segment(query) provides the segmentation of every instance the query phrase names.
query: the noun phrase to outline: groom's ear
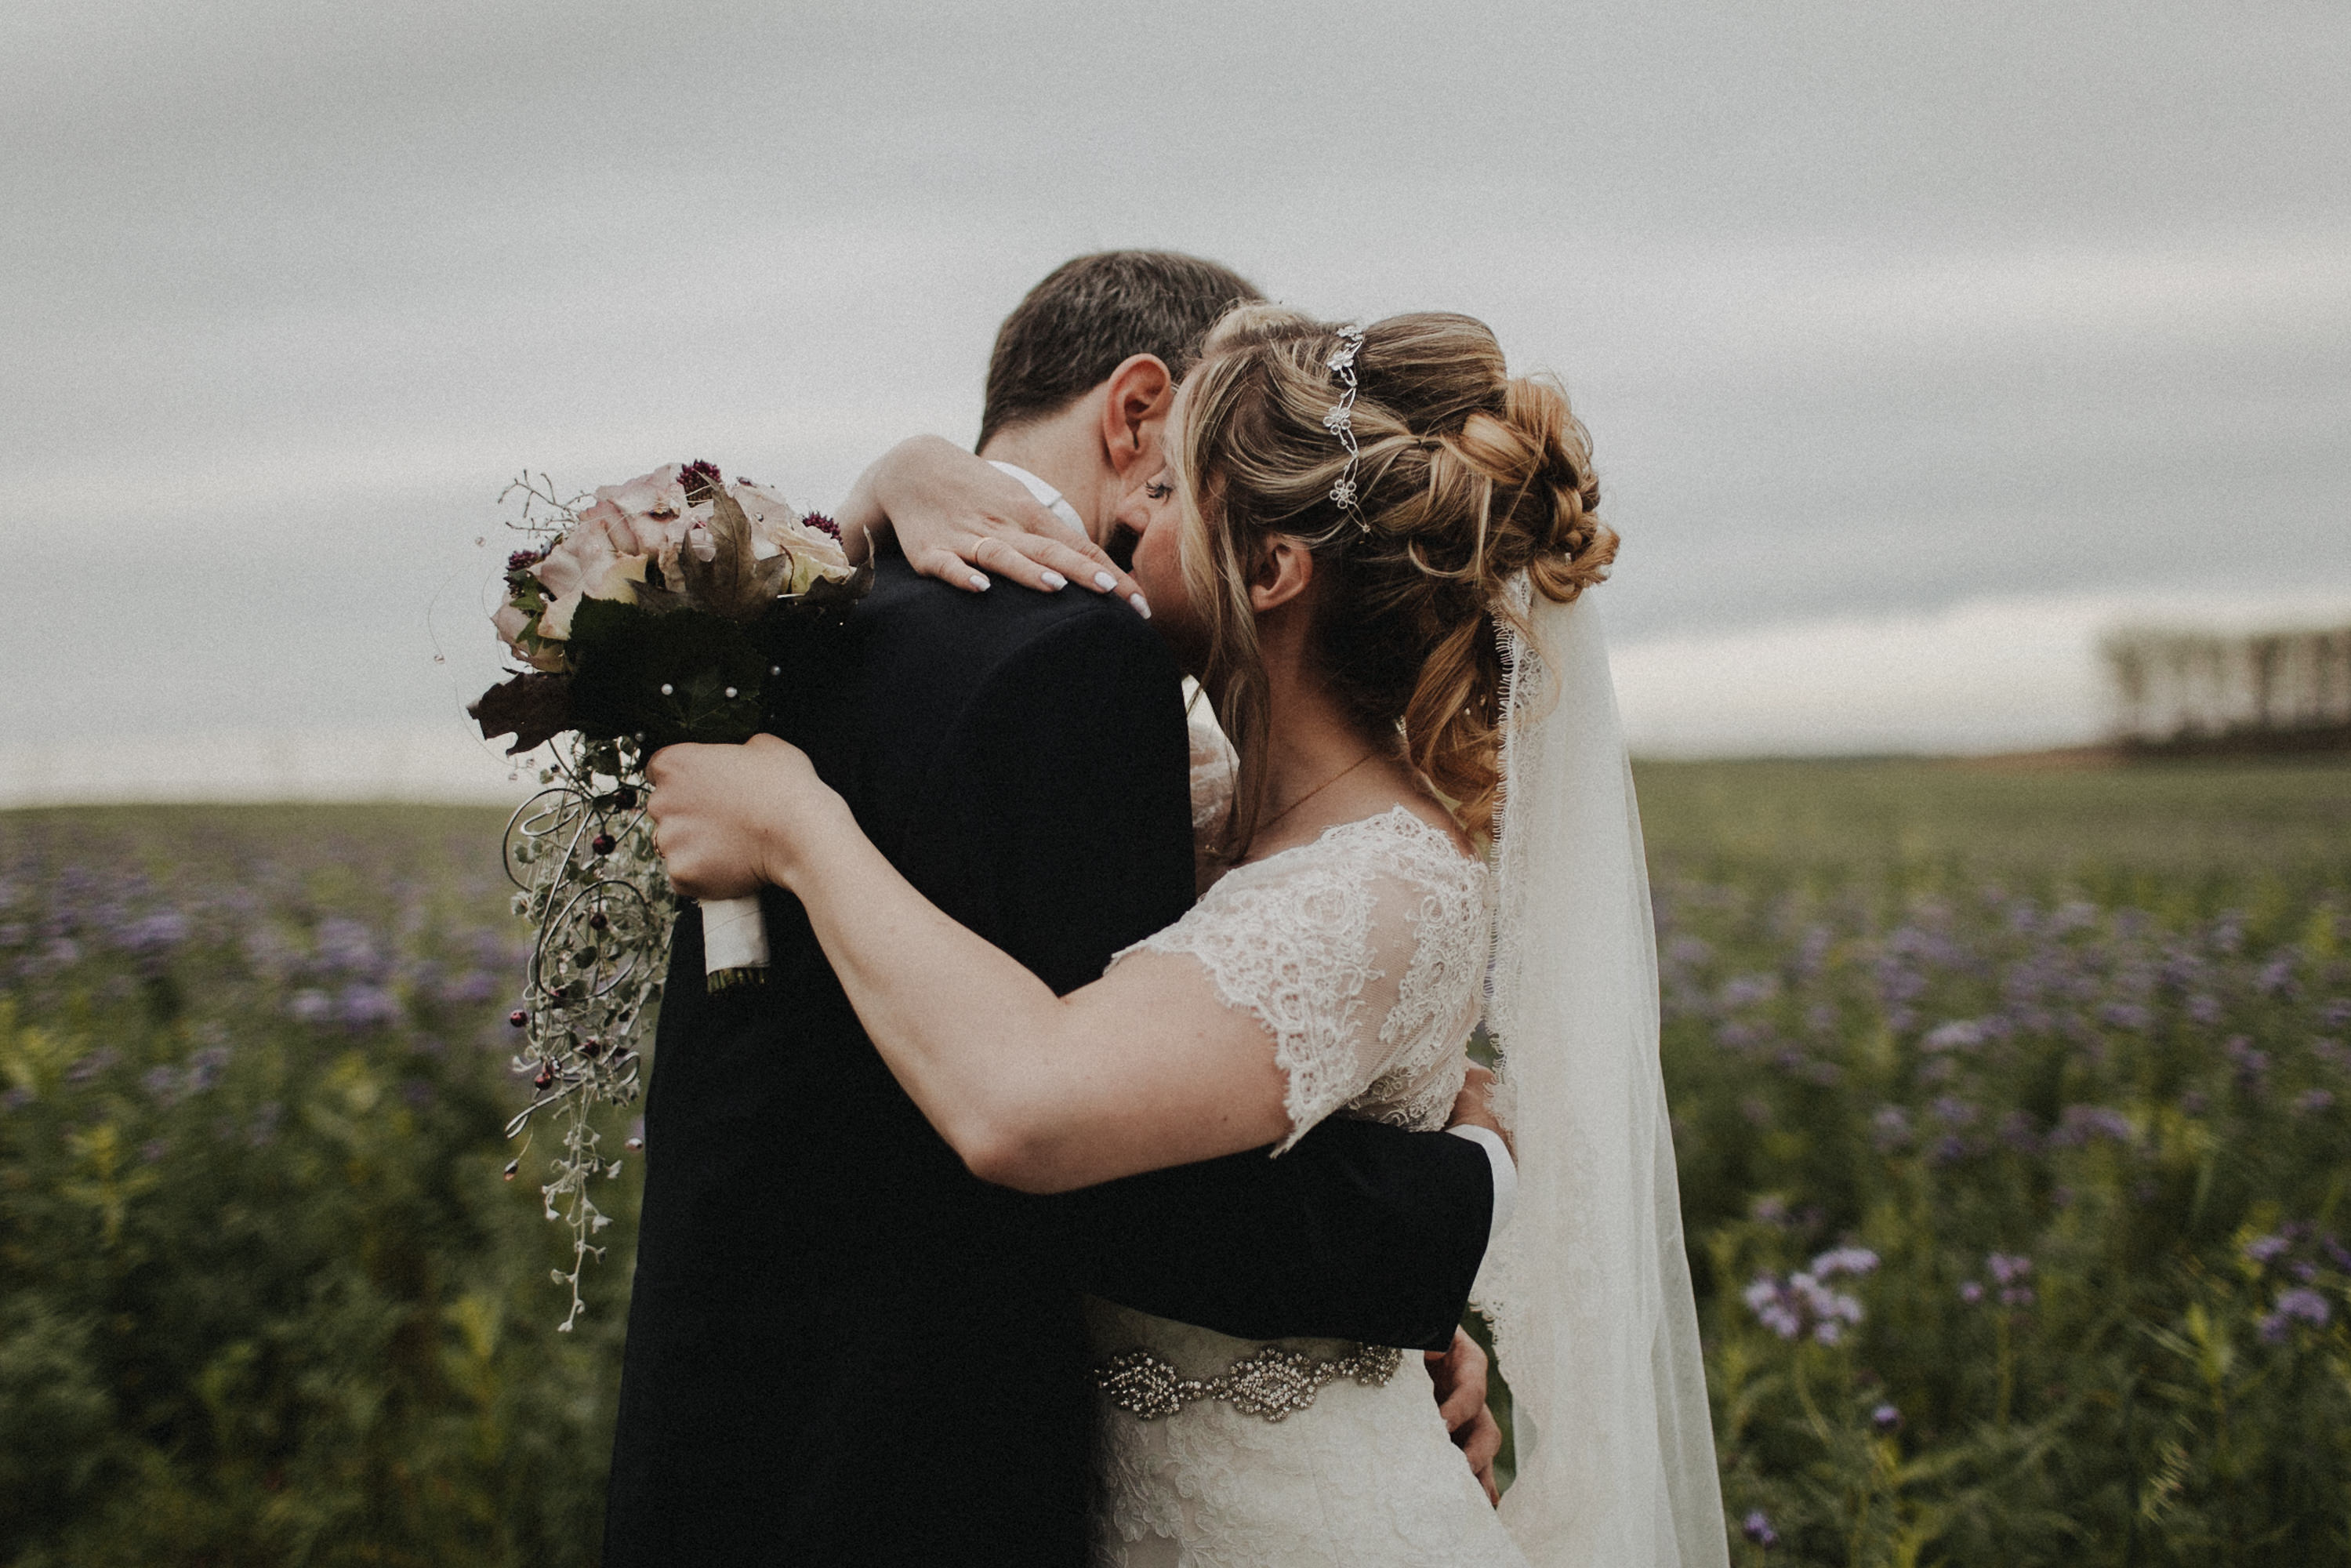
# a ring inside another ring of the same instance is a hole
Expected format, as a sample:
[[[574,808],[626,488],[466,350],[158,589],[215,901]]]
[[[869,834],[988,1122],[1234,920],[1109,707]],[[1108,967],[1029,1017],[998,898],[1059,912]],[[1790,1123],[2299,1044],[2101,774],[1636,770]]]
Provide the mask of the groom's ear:
[[[1147,463],[1155,470],[1159,463],[1158,434],[1173,401],[1176,382],[1166,364],[1154,354],[1136,354],[1119,363],[1105,384],[1101,406],[1102,437],[1112,468],[1124,477],[1138,465]]]

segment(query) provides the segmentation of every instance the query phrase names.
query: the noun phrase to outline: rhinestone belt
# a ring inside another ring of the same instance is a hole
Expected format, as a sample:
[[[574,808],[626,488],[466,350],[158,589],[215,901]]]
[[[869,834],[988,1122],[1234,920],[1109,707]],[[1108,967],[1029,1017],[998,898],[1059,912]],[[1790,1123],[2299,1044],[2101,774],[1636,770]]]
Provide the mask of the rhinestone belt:
[[[1224,1400],[1242,1414],[1277,1422],[1311,1405],[1322,1387],[1344,1376],[1372,1387],[1384,1385],[1402,1364],[1402,1350],[1358,1344],[1343,1356],[1328,1360],[1271,1344],[1233,1364],[1225,1374],[1207,1379],[1185,1379],[1176,1366],[1144,1349],[1123,1352],[1094,1369],[1093,1380],[1115,1405],[1144,1420],[1162,1419],[1199,1400]]]

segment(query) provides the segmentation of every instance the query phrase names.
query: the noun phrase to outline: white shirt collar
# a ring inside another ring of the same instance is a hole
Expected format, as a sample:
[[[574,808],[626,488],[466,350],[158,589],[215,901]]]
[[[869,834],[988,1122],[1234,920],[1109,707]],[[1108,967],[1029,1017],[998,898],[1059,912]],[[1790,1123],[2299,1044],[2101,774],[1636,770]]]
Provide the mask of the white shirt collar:
[[[1039,476],[1013,464],[998,460],[989,460],[994,466],[1020,482],[1043,507],[1075,530],[1081,539],[1090,539],[1083,519],[1058,489]]]

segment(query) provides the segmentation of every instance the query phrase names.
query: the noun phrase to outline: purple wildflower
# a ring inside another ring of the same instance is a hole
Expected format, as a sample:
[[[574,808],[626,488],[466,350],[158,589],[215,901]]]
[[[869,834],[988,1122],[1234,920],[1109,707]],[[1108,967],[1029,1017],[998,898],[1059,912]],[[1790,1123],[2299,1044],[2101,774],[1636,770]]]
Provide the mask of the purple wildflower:
[[[1903,1418],[1899,1408],[1891,1403],[1881,1403],[1871,1411],[1870,1419],[1872,1426],[1880,1432],[1891,1432],[1900,1428]]]
[[[399,1005],[391,992],[381,986],[360,982],[343,987],[335,1005],[335,1012],[340,1021],[354,1029],[381,1027],[396,1021],[400,1014]]]
[[[2325,1297],[2312,1288],[2298,1287],[2283,1291],[2276,1300],[2273,1311],[2260,1320],[2258,1327],[2260,1337],[2267,1343],[2283,1343],[2289,1336],[2294,1323],[2298,1321],[2314,1327],[2325,1327],[2331,1320],[2331,1310]]]
[[[222,1076],[230,1056],[229,1049],[222,1044],[202,1048],[190,1058],[184,1082],[187,1092],[191,1093],[203,1092],[213,1087]]]
[[[2249,1086],[2256,1082],[2267,1070],[2270,1060],[2267,1053],[2253,1047],[2248,1036],[2231,1036],[2224,1044],[2224,1052],[2233,1064],[2240,1082]]]
[[[1947,1022],[1930,1030],[1921,1040],[1922,1049],[1932,1051],[1969,1049],[1982,1044],[1988,1035],[1987,1019],[1962,1019]]]
[[[1742,1298],[1760,1322],[1782,1338],[1792,1340],[1808,1335],[1826,1346],[1839,1343],[1847,1326],[1861,1323],[1865,1312],[1858,1300],[1827,1288],[1812,1273],[1795,1272],[1784,1283],[1770,1272],[1757,1276],[1742,1293]]]
[[[2277,1260],[2289,1250],[2291,1244],[2288,1238],[2278,1234],[2270,1234],[2256,1238],[2243,1245],[2241,1252],[2249,1261],[2264,1266]]]
[[[82,1056],[66,1070],[64,1075],[66,1082],[76,1084],[86,1083],[116,1065],[120,1060],[119,1051],[110,1047],[102,1047]]]
[[[2335,1098],[2332,1092],[2322,1088],[2314,1088],[2304,1092],[2294,1101],[2294,1110],[2304,1113],[2314,1113],[2325,1111],[2333,1105]]]
[[[1873,1144],[1882,1152],[1892,1152],[1908,1145],[1912,1138],[1912,1127],[1908,1113],[1901,1107],[1890,1104],[1880,1107],[1873,1115],[1871,1124]]]
[[[1979,1118],[1980,1111],[1976,1105],[1959,1097],[1945,1095],[1933,1102],[1931,1109],[1936,1117],[1949,1126],[1955,1128],[1963,1128],[1970,1125]]]
[[[1770,1520],[1762,1510],[1750,1510],[1741,1521],[1741,1531],[1745,1537],[1752,1542],[1768,1550],[1778,1543],[1779,1538]]]
[[[1984,1287],[1977,1281],[1970,1280],[1961,1282],[1958,1292],[1961,1301],[1966,1304],[1972,1305],[1980,1303],[1984,1294]]]
[[[2059,1146],[2079,1146],[2101,1138],[2119,1144],[2128,1145],[2134,1137],[2134,1129],[2128,1118],[2117,1110],[2100,1106],[2078,1104],[2066,1107],[2062,1113],[2059,1128],[2050,1135],[2050,1144]]]
[[[1843,1274],[1860,1275],[1874,1271],[1880,1263],[1879,1255],[1866,1248],[1848,1245],[1824,1252],[1813,1260],[1810,1271],[1817,1279],[1831,1279]]]
[[[2189,998],[2184,1009],[2190,1021],[2199,1026],[2210,1027],[2220,1022],[2224,1015],[2223,1007],[2218,998],[2209,994],[2199,993]]]

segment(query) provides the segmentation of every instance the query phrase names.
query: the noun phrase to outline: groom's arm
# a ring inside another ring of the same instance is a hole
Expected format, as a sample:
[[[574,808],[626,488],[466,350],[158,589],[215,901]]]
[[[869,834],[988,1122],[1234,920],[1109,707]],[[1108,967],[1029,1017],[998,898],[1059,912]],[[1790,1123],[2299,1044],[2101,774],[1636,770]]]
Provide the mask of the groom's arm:
[[[1461,1138],[1332,1119],[1277,1160],[1255,1151],[1036,1202],[1040,1222],[1067,1259],[1073,1286],[1145,1311],[1246,1337],[1325,1336],[1437,1349],[1450,1343],[1488,1238],[1496,1181],[1485,1150]],[[969,907],[948,909],[1064,993],[1098,977],[1109,955],[1176,921],[1194,898],[1187,737],[1176,664],[1158,638],[1136,620],[1108,609],[1061,623],[992,674],[941,747],[935,794],[916,834],[977,860]]]
[[[1244,1338],[1329,1337],[1439,1351],[1450,1343],[1488,1242],[1497,1171],[1486,1150],[1468,1139],[1333,1117],[1277,1159],[1260,1150],[1127,1178],[1051,1199],[1076,1287],[1145,1312]]]

